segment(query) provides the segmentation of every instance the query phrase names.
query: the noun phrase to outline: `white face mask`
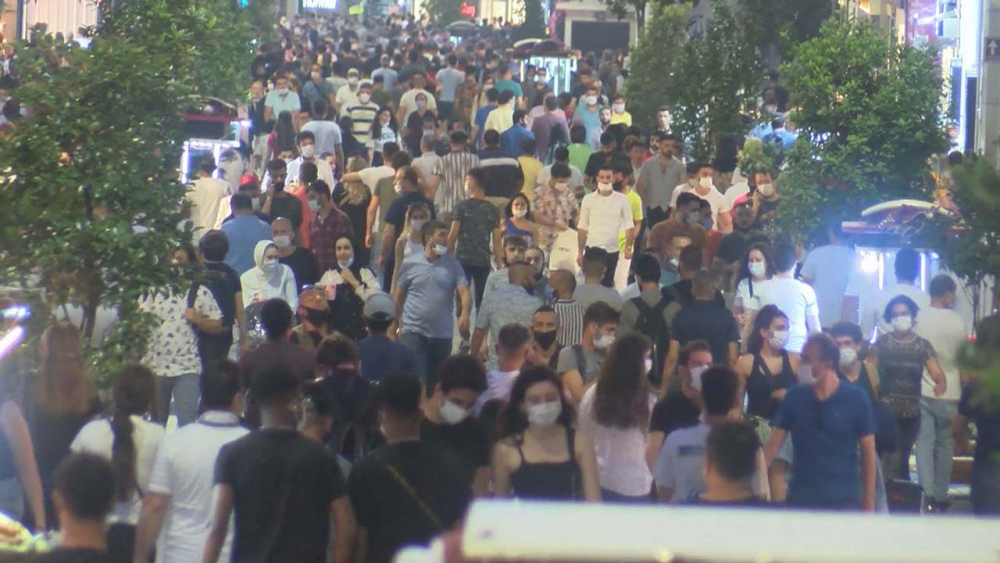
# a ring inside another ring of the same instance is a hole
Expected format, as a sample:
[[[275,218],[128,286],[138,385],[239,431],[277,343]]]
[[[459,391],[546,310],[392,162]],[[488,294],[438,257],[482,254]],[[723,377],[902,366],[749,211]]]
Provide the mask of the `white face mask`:
[[[679,267],[679,262],[678,258],[674,257],[672,257],[669,262],[670,262],[671,266],[675,269]]]
[[[279,88],[278,87],[277,92],[279,96],[286,96],[290,93],[288,88]]]
[[[349,75],[348,78],[348,83],[351,85],[357,84],[359,77],[356,75]]]
[[[711,177],[703,177],[699,179],[699,184],[701,188],[707,189],[713,187],[713,181]]]
[[[521,218],[525,217],[527,213],[527,209],[525,208],[512,208],[512,215],[516,218]]]
[[[416,104],[418,110],[422,110],[426,109],[428,103],[424,100],[418,100],[417,99]]]
[[[758,186],[758,190],[763,197],[770,197],[774,195],[775,191],[773,184],[768,183],[766,184],[762,184]]]
[[[360,94],[359,94],[358,98],[361,104],[366,104],[369,102],[371,98],[370,94],[364,93]]]
[[[789,331],[774,331],[773,336],[769,340],[771,345],[774,349],[779,350],[783,349],[788,340],[789,336]]]
[[[766,272],[766,264],[763,262],[749,262],[748,267],[749,271],[753,277],[757,278],[761,278],[765,276]]]
[[[597,97],[595,96],[585,96],[583,101],[585,105],[590,106],[595,106],[597,103]]]
[[[840,366],[845,367],[850,365],[854,363],[857,358],[857,354],[856,350],[849,348],[841,348],[839,362]]]
[[[553,187],[557,190],[564,191],[562,190],[567,190],[569,186],[568,182],[556,182]]]
[[[615,113],[620,114],[624,113],[625,108],[625,104],[613,104],[613,109]]]
[[[320,81],[322,77],[321,73],[317,72],[312,72],[311,74],[311,78],[316,81]]]
[[[530,425],[541,427],[548,427],[553,425],[561,414],[561,402],[557,400],[549,402],[528,406],[526,410],[528,420]]]
[[[394,184],[394,189],[397,194],[401,193],[402,191],[402,184],[397,182],[397,183]]]
[[[595,349],[600,350],[606,350],[612,346],[615,341],[615,336],[610,334],[603,334],[594,340],[593,344]]]
[[[277,270],[279,264],[277,259],[264,259],[261,266],[263,270],[267,273],[271,273]]]
[[[450,401],[445,401],[439,409],[439,414],[445,423],[451,425],[459,424],[467,418],[469,414],[468,410],[461,407]]]
[[[338,266],[342,269],[346,269],[350,268],[353,263],[353,256],[346,261],[342,261],[338,260]]]
[[[653,367],[653,360],[650,358],[646,358],[644,361],[645,373],[649,373],[652,371]]]
[[[812,366],[803,364],[799,366],[798,376],[799,382],[803,384],[811,384],[815,382],[815,378],[812,370]]]
[[[317,213],[320,209],[321,208],[320,203],[316,200],[308,200],[308,206],[310,210],[314,213]]]
[[[309,160],[314,159],[316,152],[315,145],[306,145],[301,147],[301,155],[304,159]]]
[[[908,315],[892,318],[891,325],[896,331],[903,332],[909,331],[913,325],[912,317]]]
[[[254,211],[259,211],[261,206],[260,198],[258,197],[252,197],[251,199],[252,207]]]
[[[440,244],[435,244],[433,248],[434,255],[440,256],[444,256],[447,252],[447,246]]]
[[[414,219],[410,221],[411,230],[418,232],[420,232],[427,221],[423,219]]]
[[[598,191],[602,194],[607,194],[613,191],[613,184],[609,183],[598,183]]]
[[[703,366],[698,366],[690,369],[691,381],[691,387],[696,390],[700,392],[702,389],[702,375],[708,370],[709,366]]]
[[[288,248],[291,244],[291,237],[284,235],[278,235],[273,237],[273,241],[278,248]]]

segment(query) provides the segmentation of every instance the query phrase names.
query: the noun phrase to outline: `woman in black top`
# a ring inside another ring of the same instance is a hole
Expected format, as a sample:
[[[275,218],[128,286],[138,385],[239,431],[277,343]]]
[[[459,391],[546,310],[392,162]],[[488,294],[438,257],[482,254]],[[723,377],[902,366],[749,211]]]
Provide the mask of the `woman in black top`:
[[[788,388],[798,383],[799,355],[783,350],[788,338],[789,318],[774,305],[767,305],[760,310],[755,319],[753,328],[747,342],[748,353],[739,358],[736,369],[747,396],[747,406],[746,413],[756,425],[761,442],[765,443],[771,432],[771,422]],[[772,499],[776,502],[783,502],[787,493],[786,472],[792,458],[792,440],[786,440],[781,452],[768,469]]]
[[[318,285],[328,288],[328,299],[332,290],[334,298],[329,301],[330,311],[328,316],[330,327],[357,342],[366,336],[362,315],[365,302],[370,295],[380,290],[376,277],[370,269],[358,263],[355,250],[355,243],[348,237],[342,236],[335,243],[337,266],[324,273]]]
[[[511,393],[510,401],[502,413],[501,428],[502,439],[495,446],[492,466],[494,494],[498,497],[511,497],[528,499],[561,500],[583,499],[594,502],[599,501],[601,497],[595,448],[591,438],[574,428],[575,413],[562,394],[558,377],[546,367],[534,367],[521,372],[515,381]]]
[[[332,197],[338,208],[346,214],[351,220],[353,239],[357,241],[364,241],[366,233],[367,211],[372,198],[371,190],[362,181],[340,182],[332,193]],[[370,250],[362,245],[355,249],[355,262],[363,266],[369,266]],[[368,166],[361,157],[355,157],[348,160],[346,169],[348,173],[358,172]]]

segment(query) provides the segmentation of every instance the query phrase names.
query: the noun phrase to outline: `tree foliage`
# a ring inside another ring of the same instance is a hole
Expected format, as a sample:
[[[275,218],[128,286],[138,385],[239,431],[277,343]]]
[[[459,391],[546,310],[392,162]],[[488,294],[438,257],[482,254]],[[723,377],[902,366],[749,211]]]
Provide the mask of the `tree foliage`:
[[[755,27],[758,45],[763,49],[770,47],[776,47],[781,55],[786,56],[791,55],[796,45],[817,36],[823,23],[833,14],[833,3],[829,0],[738,0],[743,13],[750,14],[758,21],[767,23]]]
[[[970,284],[976,285],[988,276],[1000,280],[1000,192],[1000,174],[984,161],[980,160],[953,170],[950,184],[951,198],[961,211],[961,221],[957,224],[946,218],[935,225],[933,245],[948,268]],[[958,226],[958,234],[951,229]]]
[[[424,4],[424,10],[431,16],[432,20],[441,25],[445,26],[463,18],[461,11],[463,0],[427,0]]]
[[[103,18],[88,49],[56,42],[41,26],[19,49],[20,86],[13,93],[33,114],[17,122],[0,143],[0,205],[7,211],[0,227],[0,282],[28,287],[44,287],[50,307],[79,306],[84,312],[82,329],[87,337],[93,332],[98,306],[116,309],[119,315],[118,337],[109,339],[95,357],[104,361],[98,373],[107,374],[115,365],[140,358],[148,321],[137,313],[135,305],[140,296],[180,285],[185,278],[167,258],[178,245],[190,242],[190,232],[177,230],[184,213],[181,204],[186,189],[176,177],[184,133],[179,111],[194,94],[234,92],[239,81],[237,73],[220,70],[243,55],[216,52],[233,39],[213,37],[234,29],[232,6],[222,0],[132,0],[114,11],[108,2],[102,4]],[[246,72],[247,65],[240,61],[239,73]]]
[[[633,51],[627,90],[632,113],[644,121],[641,125],[653,127],[658,106],[671,108],[673,132],[689,146],[695,158],[710,158],[720,137],[727,135],[742,135],[749,129],[740,116],[754,99],[762,74],[762,67],[749,29],[753,24],[746,18],[737,18],[721,0],[714,4],[712,20],[701,37],[693,37],[688,30],[689,3],[657,7]]]
[[[544,18],[544,14],[542,8],[541,0],[521,0],[519,11],[522,21],[523,22],[512,31],[511,36],[515,42],[523,39],[546,38],[548,34]]]
[[[778,181],[783,203],[778,207],[781,225],[790,233],[811,233],[825,221],[857,217],[865,207],[893,199],[906,198],[926,199],[933,186],[927,164],[928,157],[946,148],[944,133],[938,118],[941,81],[932,61],[932,53],[899,43],[872,26],[830,19],[822,26],[819,36],[796,47],[792,61],[782,66],[782,74],[797,108],[794,119],[799,128],[799,139],[786,158],[788,167]]]

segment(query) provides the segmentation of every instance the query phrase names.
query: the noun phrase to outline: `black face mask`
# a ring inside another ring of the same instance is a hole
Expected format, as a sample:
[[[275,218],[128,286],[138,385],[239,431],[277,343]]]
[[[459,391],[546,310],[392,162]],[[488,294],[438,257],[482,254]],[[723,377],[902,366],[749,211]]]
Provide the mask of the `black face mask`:
[[[536,343],[543,349],[547,349],[551,347],[556,340],[557,335],[557,331],[553,330],[553,331],[542,332],[534,331],[533,336]]]
[[[322,327],[326,322],[329,316],[329,312],[320,310],[306,309],[305,319],[311,324],[318,327]]]

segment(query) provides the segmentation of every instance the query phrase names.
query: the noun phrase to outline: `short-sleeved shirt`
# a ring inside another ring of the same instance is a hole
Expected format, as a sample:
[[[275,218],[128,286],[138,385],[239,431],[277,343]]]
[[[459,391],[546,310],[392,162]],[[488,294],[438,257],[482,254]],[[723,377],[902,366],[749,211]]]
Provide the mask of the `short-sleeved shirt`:
[[[810,333],[820,331],[819,320],[819,307],[817,297],[813,287],[795,279],[775,277],[762,283],[755,287],[755,292],[758,296],[758,302],[761,307],[773,304],[788,317],[789,327],[789,337],[785,350],[800,353]]]
[[[201,372],[202,365],[197,346],[197,332],[184,316],[187,305],[187,295],[180,293],[167,295],[163,294],[148,295],[139,301],[139,310],[154,315],[158,322],[151,332],[142,363],[153,371],[157,376],[172,377]],[[196,289],[194,308],[196,312],[210,319],[216,320],[222,318],[222,312],[208,287],[201,286]]]
[[[885,334],[878,338],[872,349],[873,353],[877,356],[881,396],[899,418],[912,418],[920,415],[921,381],[927,360],[936,356],[933,346],[926,340],[916,335],[898,340],[891,335]]]
[[[229,250],[224,260],[239,276],[255,267],[254,256],[254,250],[258,242],[265,240],[270,240],[272,236],[270,225],[251,215],[239,215],[228,221],[224,222],[221,229],[226,236],[229,243]]]
[[[554,189],[548,185],[548,179],[544,183],[535,188],[535,196],[532,203],[535,214],[543,215],[552,221],[563,221],[568,227],[579,214],[579,208],[575,194],[571,185],[563,190]],[[539,247],[548,250],[554,241],[554,233],[549,227],[542,225],[539,229]],[[542,172],[546,172],[543,167]]]
[[[246,435],[249,431],[240,425],[239,418],[234,414],[222,411],[207,411],[195,422],[168,434],[161,444],[149,483],[150,492],[170,496],[170,509],[159,540],[158,559],[159,563],[184,563],[200,559],[212,520],[211,504],[204,501],[212,496],[214,469],[219,451],[224,445]],[[227,561],[232,534],[231,529],[220,561]]]
[[[280,96],[277,90],[273,90],[267,93],[265,100],[265,107],[272,108],[271,116],[272,120],[276,120],[283,111],[294,112],[301,110],[300,99],[297,93],[289,91],[284,97]]]
[[[315,140],[316,153],[321,156],[327,153],[335,154],[336,145],[342,144],[342,132],[338,124],[331,121],[313,119],[301,127],[302,132],[309,131],[314,134]],[[289,180],[297,180],[289,174]]]
[[[652,208],[659,208],[665,210],[669,208],[674,189],[681,184],[685,173],[684,165],[675,159],[671,159],[665,168],[661,163],[658,156],[654,156],[646,161],[639,169],[639,178],[644,178],[644,184],[647,196],[647,207]]]
[[[483,199],[467,199],[455,205],[453,220],[460,222],[460,228],[456,250],[456,255],[460,263],[473,266],[489,266],[491,257],[490,246],[490,238],[499,221],[499,213],[496,206]]]
[[[593,284],[589,283],[579,285],[575,291],[573,297],[584,312],[593,304],[599,301],[606,303],[619,312],[623,305],[623,300],[620,294],[612,288],[606,287],[600,284]]]
[[[465,73],[450,67],[440,70],[436,75],[435,80],[441,85],[441,90],[439,94],[439,101],[444,102],[454,102],[456,97],[456,91],[459,85],[465,81]]]
[[[495,83],[496,88],[499,92],[508,91],[513,92],[516,98],[524,97],[523,91],[520,84],[513,80],[500,80]]]
[[[467,285],[463,270],[455,258],[447,255],[438,257],[433,263],[423,254],[414,254],[400,266],[397,282],[398,287],[406,294],[402,317],[402,331],[415,333],[430,338],[452,339],[454,330],[454,298],[457,287]]]
[[[458,204],[465,199],[464,182],[467,172],[473,168],[479,166],[479,159],[477,155],[466,151],[452,152],[440,158],[432,174],[440,178],[440,183],[435,194],[434,203],[439,214],[452,213]]]
[[[706,453],[706,443],[712,427],[704,423],[695,426],[678,429],[667,435],[652,472],[657,485],[673,489],[673,498],[682,503],[694,498],[700,493],[705,492],[703,465]],[[759,489],[760,479],[754,478],[752,482],[754,491],[757,496],[763,496],[764,491]]]
[[[678,341],[681,347],[695,340],[704,340],[708,342],[712,350],[712,354],[717,366],[726,364],[728,356],[729,344],[739,342],[739,328],[732,314],[726,309],[713,301],[703,301],[697,300],[684,306],[675,314],[671,328],[671,339]]]
[[[430,212],[431,218],[436,217],[434,204],[421,193],[418,191],[412,191],[399,194],[389,207],[384,219],[386,224],[392,224],[395,228],[395,233],[397,237],[402,233],[406,217],[407,210],[413,203],[422,203],[427,206]],[[394,241],[383,241],[383,244],[394,243]]]
[[[421,440],[402,442],[380,448],[358,462],[351,471],[349,485],[351,501],[355,511],[358,525],[367,531],[368,539],[366,563],[390,563],[398,550],[404,546],[425,545],[444,530],[452,528],[465,513],[471,497],[470,478],[463,462],[446,448],[434,443]]]
[[[581,171],[585,169],[592,151],[588,145],[584,143],[576,143],[568,145],[567,149],[569,153],[569,161],[572,166]]]
[[[269,548],[267,560],[325,563],[329,538],[331,502],[346,495],[346,485],[335,455],[293,429],[266,428],[257,430],[222,447],[216,464],[215,483],[231,486],[236,525],[233,544],[232,561],[250,561]]]
[[[465,463],[467,472],[471,478],[477,469],[490,466],[490,447],[486,432],[479,420],[469,417],[457,424],[437,424],[425,418],[421,424],[421,440],[428,442],[438,444],[448,449]]]
[[[801,274],[803,278],[809,280],[817,295],[820,321],[823,327],[830,327],[841,319],[842,303],[850,277],[857,261],[854,250],[848,246],[826,245],[811,250],[802,267]]]
[[[689,399],[680,390],[670,393],[654,406],[650,419],[650,432],[661,432],[666,436],[678,429],[691,427],[698,425],[701,412],[700,407]]]
[[[511,324],[516,324],[530,328],[534,312],[544,304],[540,299],[531,295],[522,287],[508,283],[500,286],[496,290],[485,296],[477,313],[476,322],[476,329],[488,329],[488,353],[487,368],[496,367],[496,354],[494,349],[502,327]]]
[[[794,444],[792,475],[787,502],[792,505],[817,506],[832,503],[856,502],[860,505],[861,487],[858,440],[875,433],[875,419],[871,402],[859,386],[840,384],[834,393],[824,401],[817,399],[812,385],[797,385],[788,389],[773,421],[773,426],[789,432]]]
[[[642,200],[638,193],[634,190],[632,190],[625,194],[631,204],[632,215],[634,222],[641,222],[644,216]],[[619,252],[624,253],[627,238],[624,232],[619,234]]]
[[[563,348],[560,352],[556,371],[560,376],[566,372],[575,370],[579,372],[583,380],[584,384],[588,384],[596,380],[602,368],[605,356],[588,350],[580,345],[576,344]],[[586,364],[584,369],[581,370],[578,361],[578,351],[581,351]]]
[[[595,192],[585,196],[582,202],[579,223],[579,229],[587,232],[587,247],[601,248],[610,253],[615,253],[619,251],[618,239],[621,231],[634,227],[631,203],[627,197],[614,191],[606,197]]]

